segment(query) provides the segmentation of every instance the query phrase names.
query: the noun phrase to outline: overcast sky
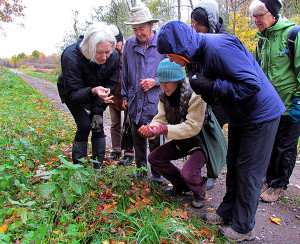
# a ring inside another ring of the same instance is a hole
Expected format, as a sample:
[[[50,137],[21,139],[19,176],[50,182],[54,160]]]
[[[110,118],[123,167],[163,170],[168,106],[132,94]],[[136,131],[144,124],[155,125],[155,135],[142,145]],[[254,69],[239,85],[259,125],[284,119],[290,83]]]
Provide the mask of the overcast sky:
[[[27,55],[30,55],[35,50],[42,52],[47,56],[57,52],[56,44],[61,42],[66,31],[72,30],[72,10],[79,10],[79,18],[84,19],[88,19],[89,15],[92,11],[92,6],[98,6],[106,0],[27,0],[23,0],[22,4],[27,7],[24,11],[25,17],[22,22],[23,22],[25,26],[24,28],[11,24],[2,26],[6,29],[6,36],[0,36],[0,58],[10,58],[14,55],[17,55],[23,52]]]

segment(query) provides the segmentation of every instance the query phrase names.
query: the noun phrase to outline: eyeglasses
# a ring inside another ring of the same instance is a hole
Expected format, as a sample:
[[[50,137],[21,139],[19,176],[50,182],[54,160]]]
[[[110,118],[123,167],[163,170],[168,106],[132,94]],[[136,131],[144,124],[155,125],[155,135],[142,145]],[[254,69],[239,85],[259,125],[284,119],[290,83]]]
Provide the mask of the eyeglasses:
[[[264,17],[265,14],[269,13],[269,11],[264,12],[266,13],[258,14],[254,15],[253,13],[253,18],[256,18],[260,20]]]

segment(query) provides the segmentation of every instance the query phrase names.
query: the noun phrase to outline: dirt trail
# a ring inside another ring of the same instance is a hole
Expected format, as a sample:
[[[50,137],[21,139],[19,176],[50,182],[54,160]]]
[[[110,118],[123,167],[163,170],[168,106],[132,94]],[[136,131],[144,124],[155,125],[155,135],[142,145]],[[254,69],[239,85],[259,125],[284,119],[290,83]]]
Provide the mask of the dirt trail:
[[[285,193],[285,196],[275,203],[266,203],[260,202],[258,208],[256,215],[256,224],[255,231],[257,236],[255,240],[251,242],[252,244],[265,243],[280,244],[278,243],[295,244],[300,244],[300,161],[297,161],[293,174],[290,180],[290,184],[288,189]],[[51,82],[19,73],[20,77],[56,104],[58,108],[69,114],[70,114],[66,106],[62,104],[57,92],[56,84]],[[222,200],[225,193],[225,169],[224,172],[220,175],[214,188],[206,193],[209,195],[209,201],[204,209],[200,210],[190,209],[192,215],[200,215],[205,211],[213,211],[211,209],[216,209]],[[110,147],[111,143],[110,134],[110,118],[108,110],[104,113],[104,127],[108,146]],[[276,217],[282,220],[281,225],[278,225],[270,221],[270,216]],[[182,202],[185,203],[190,204],[191,196],[182,197]],[[178,161],[179,167],[182,166],[182,161]]]

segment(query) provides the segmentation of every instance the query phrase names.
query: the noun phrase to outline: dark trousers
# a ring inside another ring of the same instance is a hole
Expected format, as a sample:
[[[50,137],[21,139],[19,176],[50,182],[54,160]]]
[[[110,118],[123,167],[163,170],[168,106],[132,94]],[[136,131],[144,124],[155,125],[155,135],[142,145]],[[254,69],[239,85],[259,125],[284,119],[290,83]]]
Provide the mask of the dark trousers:
[[[200,198],[205,191],[206,184],[206,180],[201,176],[201,170],[204,165],[205,161],[205,157],[202,151],[198,150],[192,152],[189,158],[184,165],[181,171],[174,165],[171,162],[171,160],[176,160],[187,155],[184,154],[177,149],[174,141],[169,141],[156,149],[149,154],[148,160],[152,167],[154,169],[165,178],[170,181],[175,188],[180,189],[185,189],[187,185],[192,192],[195,198]]]
[[[281,117],[272,152],[266,176],[266,182],[270,186],[276,188],[280,187],[286,190],[295,165],[297,154],[297,146],[300,134],[300,121],[296,123],[293,123],[288,120],[287,116],[281,116]]]
[[[247,233],[253,229],[255,225],[255,215],[259,201],[260,192],[266,172],[279,122],[279,118],[274,120],[257,124],[250,125],[242,127],[235,127],[229,126],[228,135],[227,169],[226,182],[226,193],[221,204],[220,205],[217,210],[217,214],[226,220],[232,221],[232,229],[239,233]]]
[[[122,152],[121,147],[121,140],[122,122],[121,115],[122,111],[117,110],[111,107],[109,107],[110,111],[111,123],[111,134],[112,150],[113,152],[120,153]],[[134,154],[133,150],[125,150],[123,155],[132,156],[133,158]]]
[[[75,141],[80,142],[84,142],[88,141],[89,134],[91,130],[91,116],[82,106],[75,104],[66,104],[72,115],[74,119],[77,126],[77,130],[75,136]],[[100,132],[92,132],[92,138],[100,138],[105,137],[105,136],[103,128],[103,124],[102,126],[102,131]]]
[[[142,166],[147,167],[147,138],[143,137],[138,133],[138,129],[143,125],[141,124],[136,124],[132,121],[132,135],[133,143],[135,154],[135,160],[137,168],[139,168]],[[155,149],[160,146],[160,139],[161,138],[157,137],[156,138],[152,140],[148,140],[149,146],[149,151],[151,152]],[[159,176],[159,175],[152,167],[151,169],[151,173],[155,176]]]

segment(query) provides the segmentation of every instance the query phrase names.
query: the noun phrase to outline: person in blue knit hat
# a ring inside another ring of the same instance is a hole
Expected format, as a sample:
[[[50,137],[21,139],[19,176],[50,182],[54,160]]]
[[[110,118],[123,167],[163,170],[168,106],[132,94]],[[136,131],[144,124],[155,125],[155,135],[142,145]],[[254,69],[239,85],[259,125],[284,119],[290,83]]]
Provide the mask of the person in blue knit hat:
[[[200,96],[195,94],[192,90],[182,67],[174,62],[170,62],[168,58],[160,62],[157,70],[158,80],[162,89],[159,97],[158,112],[149,125],[143,125],[138,131],[143,136],[149,138],[164,134],[169,141],[155,149],[148,156],[148,160],[152,168],[172,183],[173,187],[168,189],[170,193],[177,195],[186,192],[192,191],[194,198],[191,205],[196,208],[202,208],[205,204],[205,197],[206,181],[201,175],[201,169],[204,165],[206,160],[205,155],[201,148],[201,139],[199,133],[201,130],[205,116],[206,104]],[[188,159],[181,170],[171,163],[171,160],[175,160],[190,155]]]

